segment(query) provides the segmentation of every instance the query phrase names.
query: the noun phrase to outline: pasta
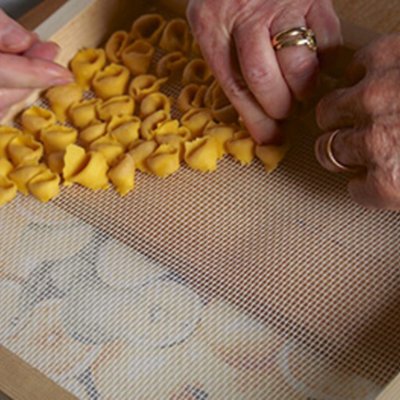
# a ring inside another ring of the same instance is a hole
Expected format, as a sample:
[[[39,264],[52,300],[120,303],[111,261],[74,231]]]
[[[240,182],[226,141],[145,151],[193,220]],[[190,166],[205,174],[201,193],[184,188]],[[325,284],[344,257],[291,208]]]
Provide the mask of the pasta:
[[[135,103],[131,97],[126,95],[119,96],[113,97],[106,101],[98,104],[97,109],[97,114],[101,121],[109,121],[113,117],[125,115],[133,115],[135,106]]]
[[[75,83],[71,83],[66,85],[53,87],[46,92],[45,96],[48,100],[51,108],[58,120],[62,123],[66,122],[69,107],[74,103],[78,102],[82,99],[83,91],[81,87]]]
[[[141,125],[141,121],[138,117],[134,116],[118,116],[112,118],[109,123],[107,128],[109,133],[111,137],[118,141],[125,149],[129,147],[135,140],[139,138],[139,130]]]
[[[168,144],[161,144],[146,160],[146,164],[150,172],[158,176],[163,178],[168,176],[172,174],[178,170],[180,166],[180,157],[179,150],[175,147]]]
[[[243,165],[250,164],[253,160],[255,156],[255,144],[252,138],[244,131],[239,131],[233,134],[233,138],[226,142],[226,148],[227,152]]]
[[[125,67],[121,65],[115,64],[110,64],[103,70],[97,72],[92,81],[92,86],[95,93],[98,97],[104,100],[117,96],[123,95],[126,91],[130,76],[129,70]]]
[[[161,86],[169,79],[165,78],[159,78],[153,75],[140,75],[136,77],[131,81],[128,91],[128,94],[135,100],[140,102],[146,96],[152,93],[160,91]]]
[[[175,134],[161,135],[154,136],[156,141],[159,145],[165,144],[173,147],[178,150],[179,156],[180,161],[182,161],[184,156],[184,142],[190,139],[190,134],[189,132],[189,137],[185,137],[184,135]]]
[[[101,104],[101,100],[95,99],[91,99],[89,100],[82,100],[72,105],[69,110],[69,115],[72,123],[75,127],[80,129],[85,128],[90,125],[94,123],[97,119],[97,110],[100,104]]]
[[[24,166],[17,168],[9,173],[9,178],[16,184],[18,191],[25,195],[29,195],[28,184],[32,178],[46,170],[46,167],[43,163],[38,165]]]
[[[160,110],[150,115],[142,121],[142,124],[140,129],[140,133],[142,138],[148,140],[152,140],[156,134],[159,127],[163,122],[169,121],[169,117],[164,110]]]
[[[185,142],[185,153],[184,157],[185,161],[190,168],[203,172],[210,172],[216,170],[218,157],[218,147],[216,139],[212,137],[207,136],[202,138],[198,138],[194,140],[189,142]]]
[[[166,77],[169,79],[176,79],[180,76],[188,61],[184,54],[180,52],[173,52],[165,55],[158,61],[156,68],[156,72],[157,76],[162,78]]]
[[[87,146],[94,141],[106,134],[107,128],[107,123],[95,120],[92,124],[88,126],[79,133],[79,141],[85,146]]]
[[[117,158],[122,155],[124,151],[124,147],[116,140],[108,134],[100,138],[90,144],[89,149],[96,152],[101,153],[107,161],[108,165],[112,165]]]
[[[267,173],[270,173],[274,171],[285,156],[288,150],[289,146],[287,144],[279,146],[267,145],[263,146],[257,145],[255,149],[255,153],[258,159],[262,162]]]
[[[148,172],[147,165],[146,167],[145,161],[155,150],[157,148],[157,144],[155,140],[149,140],[147,141],[140,139],[134,142],[129,151],[129,155],[130,154],[134,162],[135,167],[142,172]]]
[[[183,72],[182,81],[183,84],[186,85],[190,83],[203,84],[208,84],[212,82],[213,77],[211,72],[206,62],[203,59],[197,58],[190,61],[186,66]]]
[[[213,120],[211,112],[205,108],[198,109],[191,109],[184,114],[181,119],[181,124],[189,129],[192,133],[193,137],[197,137],[202,135],[204,130]]]
[[[113,63],[117,63],[121,62],[122,58],[122,53],[129,43],[129,36],[127,32],[122,30],[114,32],[108,40],[105,46],[105,52],[108,60]]]
[[[65,126],[57,125],[53,125],[43,129],[40,134],[40,138],[44,146],[45,152],[48,154],[54,152],[60,151],[64,151],[66,147],[70,144],[75,143],[78,137],[78,133],[76,129]]]
[[[129,69],[132,75],[136,76],[141,74],[145,74],[148,72],[152,59],[154,55],[155,51],[154,47],[148,42],[142,39],[138,39],[123,50],[121,57],[124,65]]]
[[[204,135],[215,138],[217,142],[218,152],[218,159],[222,158],[226,153],[225,147],[227,142],[232,139],[234,134],[239,128],[232,125],[217,124],[219,125],[214,125],[210,127],[205,130]]]
[[[206,106],[210,108],[213,116],[217,121],[224,123],[233,123],[237,122],[238,118],[238,114],[237,112],[224,93],[222,89],[215,80],[211,86],[208,89],[205,96],[205,102]]]
[[[13,169],[14,168],[12,164],[8,159],[4,158],[0,158],[0,176],[3,176],[7,177],[8,175]]]
[[[179,135],[186,138],[188,141],[191,137],[191,133],[190,130],[185,127],[179,125],[179,121],[174,119],[175,120],[167,120],[160,123],[159,123],[155,132],[155,135],[158,136],[168,135],[172,134]]]
[[[189,52],[191,48],[191,38],[190,29],[185,19],[179,18],[174,18],[167,23],[161,37],[159,45],[161,49],[165,50],[166,52],[170,52],[179,51],[185,53]]]
[[[192,54],[196,56],[197,57],[202,57],[202,54],[201,49],[197,41],[193,39],[191,49]]]
[[[56,123],[56,118],[55,114],[51,111],[37,106],[32,106],[24,111],[21,116],[21,124],[25,131],[34,134],[36,138],[40,131],[45,128]]]
[[[106,58],[105,51],[102,49],[87,48],[81,50],[75,55],[71,61],[70,66],[78,84],[85,90],[89,89],[91,83],[96,73],[97,73],[104,68],[106,62]]]
[[[74,183],[76,183],[93,190],[108,189],[108,182],[107,173],[109,168],[106,159],[103,154],[93,151],[86,153],[82,147],[72,144],[67,147],[64,159],[63,178],[64,176],[64,185],[68,186]]]
[[[57,174],[61,174],[63,170],[64,166],[64,156],[65,152],[63,151],[58,151],[47,155],[46,159],[46,163],[49,169],[53,172]]]
[[[59,186],[60,184],[60,176],[57,174],[47,169],[33,177],[28,183],[28,188],[31,194],[37,199],[42,202],[48,202],[59,194],[60,190]]]
[[[192,83],[185,86],[181,91],[177,99],[177,106],[180,111],[184,113],[188,111],[192,108],[204,108],[205,106],[204,100],[207,89],[206,85],[200,85]]]
[[[122,196],[124,196],[134,189],[135,181],[135,164],[131,155],[129,154],[125,154],[114,167],[112,167],[108,173],[108,177],[115,187],[118,193]]]
[[[7,149],[10,142],[17,136],[22,135],[21,131],[15,128],[7,126],[1,126],[0,129],[0,157],[7,157]]]
[[[169,98],[164,94],[160,92],[156,92],[148,95],[142,101],[140,105],[140,114],[139,112],[141,118],[145,118],[154,113],[158,111],[163,110],[166,115],[170,116],[171,110],[171,102]]]
[[[13,181],[4,176],[0,176],[0,207],[10,202],[16,197],[17,193],[17,187]]]
[[[38,164],[43,155],[43,145],[39,142],[35,140],[33,136],[29,134],[15,136],[9,143],[7,148],[8,154],[15,167],[18,167],[24,165],[34,165]]]
[[[136,19],[132,25],[131,31],[131,35],[133,39],[144,39],[154,45],[157,45],[166,23],[165,19],[159,14],[146,14]]]

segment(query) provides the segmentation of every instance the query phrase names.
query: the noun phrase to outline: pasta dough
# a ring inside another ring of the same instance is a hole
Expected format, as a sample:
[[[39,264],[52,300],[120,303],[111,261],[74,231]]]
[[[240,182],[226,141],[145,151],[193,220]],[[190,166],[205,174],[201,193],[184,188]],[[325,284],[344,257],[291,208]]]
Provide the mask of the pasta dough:
[[[205,136],[207,137],[199,138],[189,142],[185,142],[185,153],[184,158],[188,166],[193,169],[198,170],[202,172],[210,172],[216,170],[218,157],[218,146],[217,142],[215,138]]]
[[[4,158],[0,158],[0,176],[2,176],[7,177],[9,173],[13,170],[14,166],[13,165],[8,159]]]
[[[121,158],[116,165],[112,167],[108,173],[108,177],[115,187],[118,193],[122,196],[124,196],[134,189],[135,181],[135,164],[131,155],[128,153]]]
[[[140,117],[143,119],[156,112],[161,110],[165,112],[170,118],[171,108],[171,103],[169,98],[164,94],[160,92],[156,92],[148,95],[142,100],[140,107]]]
[[[164,110],[160,110],[150,115],[142,121],[142,124],[140,129],[141,137],[146,140],[150,140],[154,139],[154,138],[157,133],[158,128],[164,123],[170,120],[168,114]]]
[[[7,149],[8,145],[11,141],[13,139],[17,136],[22,135],[22,132],[18,129],[12,127],[6,126],[1,126],[0,129],[0,157],[7,157]]]
[[[60,175],[61,174],[64,167],[64,156],[65,152],[63,151],[58,151],[47,155],[46,160],[47,165],[50,170],[55,173]]]
[[[205,102],[206,106],[210,108],[214,118],[218,121],[224,123],[236,123],[238,119],[238,113],[234,108],[218,83],[215,80],[212,85],[210,85],[206,93],[205,98]]]
[[[255,144],[253,140],[246,131],[239,131],[234,134],[232,139],[228,140],[225,145],[227,152],[243,165],[247,165],[251,163],[254,159],[255,155]]]
[[[185,19],[179,18],[174,18],[167,23],[161,37],[159,45],[161,49],[165,50],[167,52],[171,52],[178,51],[186,53],[190,50],[191,46],[191,37],[190,30],[188,24]]]
[[[66,126],[56,125],[52,125],[43,129],[40,134],[40,138],[44,146],[45,152],[49,154],[53,152],[64,151],[69,144],[73,144],[77,140],[78,132],[74,129]]]
[[[17,194],[17,187],[15,183],[11,180],[4,176],[0,176],[0,207],[8,203],[13,200],[16,196]]]
[[[287,145],[278,146],[268,145],[263,146],[257,145],[255,149],[255,153],[258,158],[262,162],[267,173],[270,173],[274,171],[285,156],[288,150],[289,146]]]
[[[186,127],[191,131],[194,138],[198,137],[202,135],[204,130],[213,120],[211,112],[208,109],[205,108],[201,109],[191,109],[184,114],[181,119],[181,124]]]
[[[129,43],[130,38],[127,32],[121,30],[113,33],[108,40],[105,46],[105,52],[108,60],[113,63],[120,63],[122,60],[122,53]]]
[[[15,167],[26,165],[34,165],[38,164],[43,155],[43,145],[39,142],[35,140],[33,136],[29,134],[15,136],[9,143],[7,149],[8,155],[13,163]]]
[[[32,106],[24,111],[21,116],[21,124],[25,131],[29,132],[34,134],[36,138],[40,131],[45,128],[56,123],[56,118],[55,114],[51,111],[37,106]]]
[[[76,127],[80,129],[84,128],[94,123],[97,119],[97,110],[100,104],[101,104],[101,100],[95,99],[88,100],[83,100],[73,104],[69,109],[69,113],[72,124]]]
[[[142,39],[138,39],[123,50],[122,55],[122,60],[124,64],[130,71],[134,76],[147,73],[149,69],[152,59],[154,55],[155,51],[154,47],[148,42]]]
[[[234,134],[239,128],[233,125],[216,124],[218,125],[213,125],[206,129],[204,133],[205,136],[209,136],[215,138],[217,142],[218,148],[218,159],[222,158],[226,153],[225,147],[227,142],[233,138]]]
[[[146,164],[150,172],[160,177],[164,178],[172,174],[178,170],[180,166],[180,154],[179,149],[174,146],[167,144],[161,144],[146,160]]]
[[[147,14],[141,16],[134,21],[131,28],[131,35],[133,39],[145,39],[153,45],[157,45],[166,24],[165,19],[159,14]]]
[[[156,141],[152,140],[146,141],[140,139],[133,143],[129,151],[129,153],[133,159],[135,167],[142,172],[149,172],[144,161],[154,152],[157,147]]]
[[[152,93],[158,92],[163,84],[165,84],[168,78],[159,78],[153,75],[139,75],[132,80],[130,84],[128,92],[131,97],[135,100],[139,102],[146,96]]]
[[[33,178],[46,170],[46,167],[43,163],[38,165],[33,165],[23,166],[15,169],[9,173],[9,177],[16,185],[18,189],[22,194],[27,195],[29,194],[28,185],[32,178]]]
[[[89,146],[88,145],[101,137],[106,134],[107,128],[107,123],[95,120],[92,124],[83,129],[79,134],[79,139],[81,143],[85,146]]]
[[[205,106],[204,100],[207,89],[206,85],[200,85],[192,83],[193,84],[189,84],[182,89],[177,99],[177,106],[181,112],[185,113],[186,112],[193,108],[204,108]]]
[[[109,64],[105,69],[98,72],[94,77],[92,82],[92,86],[95,93],[99,98],[106,100],[113,97],[123,95],[126,91],[128,84],[130,75],[129,70],[125,67],[121,65],[115,64]]]
[[[158,61],[156,68],[156,73],[158,77],[171,79],[178,79],[180,76],[188,61],[188,59],[180,52],[173,52],[165,55]]]
[[[107,127],[109,133],[111,137],[118,141],[125,149],[129,147],[133,142],[139,138],[139,130],[141,125],[141,121],[138,117],[134,116],[118,116],[112,118],[109,123]]]
[[[206,85],[212,82],[213,77],[211,72],[204,59],[197,58],[190,61],[186,66],[183,72],[182,83],[185,85],[192,83],[199,84],[204,84]]]
[[[31,194],[37,199],[43,202],[48,202],[59,194],[60,190],[59,186],[60,184],[60,176],[57,174],[47,169],[42,172],[34,176],[28,183],[28,188]]]
[[[112,165],[124,152],[124,148],[121,143],[120,143],[110,135],[108,134],[104,136],[91,143],[89,147],[90,150],[97,152],[103,155],[108,165]]]
[[[112,117],[116,117],[124,115],[133,115],[135,106],[133,99],[129,96],[125,95],[113,97],[106,101],[98,104],[97,109],[97,113],[100,119],[104,121],[109,121]]]

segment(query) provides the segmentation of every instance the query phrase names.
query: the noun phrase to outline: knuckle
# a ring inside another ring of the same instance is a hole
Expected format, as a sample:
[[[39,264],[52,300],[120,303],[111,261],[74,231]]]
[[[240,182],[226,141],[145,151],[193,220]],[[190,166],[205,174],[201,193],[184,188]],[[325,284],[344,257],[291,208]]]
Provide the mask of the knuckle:
[[[241,98],[245,95],[249,93],[249,90],[246,84],[242,78],[235,76],[227,76],[222,78],[222,84],[225,91],[228,97],[230,97],[234,99],[237,98]]]
[[[273,73],[268,69],[261,65],[259,66],[253,66],[249,68],[247,68],[246,73],[246,77],[249,83],[250,84],[258,87],[261,86],[269,86],[275,79],[275,77]]]

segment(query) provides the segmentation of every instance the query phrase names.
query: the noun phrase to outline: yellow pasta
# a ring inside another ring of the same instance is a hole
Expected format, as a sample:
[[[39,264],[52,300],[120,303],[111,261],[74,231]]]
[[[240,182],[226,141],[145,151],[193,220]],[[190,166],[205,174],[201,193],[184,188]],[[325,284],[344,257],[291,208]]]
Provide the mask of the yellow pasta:
[[[171,134],[183,136],[189,139],[191,138],[191,134],[190,130],[185,127],[181,126],[180,127],[179,121],[174,119],[175,120],[167,120],[159,123],[155,132],[155,136],[169,135]]]
[[[150,115],[142,121],[142,124],[140,129],[140,133],[142,138],[148,140],[152,140],[156,134],[157,130],[161,124],[169,120],[169,116],[164,110],[160,110]]]
[[[11,181],[11,180],[4,176],[0,176],[0,207],[10,202],[16,197],[17,193],[17,187],[14,182]]]
[[[64,166],[64,157],[65,151],[57,151],[59,152],[54,152],[47,155],[46,159],[46,163],[50,170],[55,173],[57,174],[61,174],[63,170]]]
[[[111,137],[118,141],[125,149],[129,147],[135,140],[139,138],[139,130],[141,125],[141,121],[138,117],[134,116],[118,116],[112,118],[109,123],[107,128],[109,133]]]
[[[148,95],[142,101],[140,105],[140,112],[139,114],[141,118],[145,118],[150,115],[158,111],[163,110],[169,117],[171,110],[171,100],[164,94],[160,92],[156,92]]]
[[[17,168],[9,173],[8,177],[15,183],[18,189],[22,194],[29,195],[28,184],[32,178],[46,170],[46,166],[43,164],[38,165],[24,166]]]
[[[107,161],[108,165],[112,165],[115,161],[117,159],[122,155],[124,151],[124,147],[115,139],[108,134],[100,138],[90,144],[89,149],[96,152],[101,153]]]
[[[180,161],[182,161],[184,157],[184,143],[188,140],[190,139],[190,134],[189,132],[189,137],[186,137],[182,135],[176,134],[158,135],[154,138],[159,145],[166,144],[175,148],[178,152]]]
[[[92,86],[94,91],[96,95],[102,99],[106,100],[113,97],[121,95],[125,93],[127,88],[130,76],[129,70],[125,66],[115,64],[111,64],[103,70],[97,72],[92,81]]]
[[[68,186],[74,183],[76,183],[93,190],[108,189],[108,181],[107,174],[109,167],[103,154],[91,151],[86,153],[84,149],[74,144],[67,147],[64,159],[63,178],[64,176],[64,185]]]
[[[227,141],[225,146],[228,153],[234,157],[238,161],[243,165],[250,164],[253,160],[255,156],[255,143],[248,133],[244,131],[239,131],[234,133],[233,138]]]
[[[211,113],[209,109],[203,108],[198,109],[191,109],[184,114],[181,119],[181,124],[189,129],[192,133],[193,137],[197,137],[202,135],[204,130],[209,124],[213,122],[213,118]]]
[[[121,62],[122,58],[121,59],[122,53],[129,43],[129,37],[128,32],[120,30],[122,31],[117,31],[112,34],[106,43],[105,48],[105,52],[108,60],[113,63],[117,63]]]
[[[255,153],[258,159],[263,163],[265,170],[269,173],[273,172],[278,166],[285,156],[289,148],[287,144],[279,146],[269,145],[259,146],[261,145],[256,145]]]
[[[85,128],[93,123],[97,120],[97,110],[100,104],[101,104],[101,100],[95,99],[88,100],[82,100],[72,105],[69,110],[69,115],[72,123],[75,127],[80,129]]]
[[[218,147],[217,142],[214,138],[210,137],[202,137],[189,142],[185,142],[185,153],[184,157],[185,161],[190,168],[203,172],[211,172],[217,169],[218,152]]]
[[[190,84],[188,83],[204,84],[208,85],[212,81],[213,77],[211,72],[205,60],[198,58],[192,60],[188,63],[183,71],[182,82],[185,85]]]
[[[55,114],[51,111],[37,106],[32,106],[24,111],[21,116],[21,124],[25,131],[34,134],[36,138],[40,131],[45,128],[56,123],[56,118]]]
[[[134,189],[135,183],[135,164],[131,155],[129,154],[125,154],[114,167],[112,167],[108,173],[108,177],[113,184],[117,191],[121,196],[124,196]]]
[[[157,144],[155,140],[149,140],[147,141],[140,139],[134,142],[129,151],[129,155],[130,154],[134,162],[136,168],[143,172],[149,172],[146,166],[145,161],[155,150],[157,148]]]
[[[0,158],[0,176],[4,176],[7,177],[9,173],[13,170],[14,166],[13,165],[8,159],[4,158]]]
[[[144,39],[148,41],[153,45],[157,45],[166,23],[165,19],[159,14],[146,14],[136,19],[132,25],[131,32],[132,38],[137,39]]]
[[[188,111],[192,108],[205,108],[204,98],[205,100],[205,94],[207,90],[207,86],[203,85],[200,85],[192,83],[185,86],[181,91],[177,99],[176,105],[180,111],[184,113]]]
[[[22,135],[21,131],[15,128],[7,126],[0,126],[0,157],[7,157],[8,155],[7,150],[8,146],[12,139],[13,139],[17,136]]]
[[[97,120],[90,123],[92,124],[88,126],[79,133],[79,140],[84,146],[88,146],[88,145],[101,137],[106,134],[107,128],[107,123],[98,121]]]
[[[45,96],[48,100],[51,108],[54,113],[59,121],[63,123],[66,121],[69,107],[74,103],[79,102],[82,98],[83,90],[80,86],[75,83],[71,83],[66,85],[53,87],[46,92]]]
[[[233,138],[235,132],[239,129],[237,126],[231,125],[217,124],[219,125],[214,125],[210,127],[205,130],[204,135],[212,137],[216,139],[218,147],[218,159],[222,158],[226,153],[225,147],[227,142]]]
[[[146,165],[149,171],[157,176],[164,178],[172,174],[178,170],[180,166],[180,155],[179,150],[174,146],[167,144],[161,144],[146,160]]]
[[[191,51],[194,56],[198,57],[202,57],[202,54],[201,49],[197,41],[195,40],[192,41]]]
[[[213,116],[217,121],[224,123],[233,123],[237,122],[238,118],[238,114],[237,112],[224,93],[217,81],[214,81],[212,85],[210,85],[206,93],[205,98],[205,103],[208,108],[210,108]]]
[[[8,155],[16,168],[23,165],[34,165],[38,164],[43,155],[43,146],[40,142],[36,141],[32,135],[27,134],[23,135],[20,135],[13,138],[8,145],[7,149]]]
[[[146,96],[152,93],[158,92],[163,84],[167,82],[168,78],[159,78],[153,75],[140,75],[136,77],[131,81],[128,91],[128,94],[135,100],[139,102]]]
[[[47,202],[57,196],[60,192],[60,176],[57,174],[47,169],[40,173],[31,179],[28,184],[28,188],[30,193],[37,199],[42,202]]]
[[[106,58],[105,51],[102,49],[87,48],[81,50],[75,55],[71,61],[70,66],[78,84],[84,89],[89,89],[91,83],[96,73],[98,73],[104,66],[106,62]]]
[[[45,152],[48,154],[54,152],[60,151],[64,151],[68,145],[76,142],[78,136],[78,132],[73,128],[65,126],[57,125],[53,125],[43,129],[40,134],[40,138],[44,146]]]
[[[174,18],[167,23],[162,34],[159,44],[160,48],[168,52],[178,51],[186,53],[191,49],[191,36],[190,29],[185,19],[179,18]]]
[[[97,114],[101,121],[109,121],[113,117],[125,115],[131,116],[134,112],[135,104],[133,100],[130,96],[124,95],[113,97],[106,101],[98,104],[97,109]]]
[[[173,52],[165,55],[158,61],[156,68],[156,72],[157,76],[162,78],[166,77],[169,79],[178,79],[180,76],[188,61],[188,59],[180,52]]]
[[[152,59],[154,55],[155,51],[154,47],[148,42],[142,39],[138,39],[124,49],[121,56],[123,63],[130,71],[134,76],[145,74],[148,72]]]

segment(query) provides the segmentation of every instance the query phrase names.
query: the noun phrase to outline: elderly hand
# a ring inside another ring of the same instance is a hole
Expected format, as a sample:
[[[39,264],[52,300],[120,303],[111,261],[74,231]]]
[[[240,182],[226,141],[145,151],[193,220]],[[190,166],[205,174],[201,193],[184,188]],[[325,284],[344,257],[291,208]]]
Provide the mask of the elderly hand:
[[[322,166],[333,172],[344,172],[345,168],[352,170],[357,174],[349,183],[348,189],[352,198],[357,202],[367,207],[400,210],[400,34],[394,34],[382,38],[356,53],[348,71],[348,77],[353,86],[337,90],[323,98],[317,108],[317,119],[320,126],[326,133],[319,138],[316,144],[316,155]],[[332,153],[329,158],[329,147]]]
[[[318,44],[318,49],[321,54],[338,46],[341,42],[340,24],[329,0],[190,0],[187,15],[195,36],[207,61],[221,85],[225,93],[239,113],[249,131],[258,143],[272,143],[280,140],[279,121],[287,117],[291,109],[293,97],[300,100],[305,98],[313,85],[318,71],[318,55],[305,46],[290,47],[275,51],[271,41],[274,35],[289,29],[306,26],[314,31]]]
[[[65,84],[73,80],[71,73],[65,69],[53,62],[58,52],[58,45],[48,42],[41,42],[36,35],[26,30],[0,10],[0,117],[4,115],[10,106],[20,101],[28,95],[32,89],[43,89],[55,85]]]

